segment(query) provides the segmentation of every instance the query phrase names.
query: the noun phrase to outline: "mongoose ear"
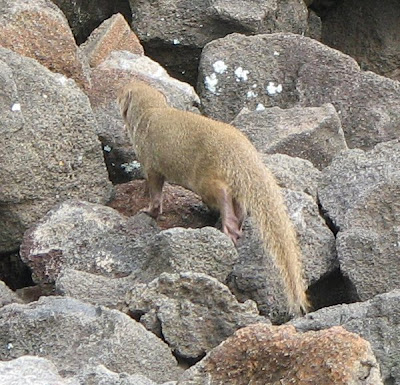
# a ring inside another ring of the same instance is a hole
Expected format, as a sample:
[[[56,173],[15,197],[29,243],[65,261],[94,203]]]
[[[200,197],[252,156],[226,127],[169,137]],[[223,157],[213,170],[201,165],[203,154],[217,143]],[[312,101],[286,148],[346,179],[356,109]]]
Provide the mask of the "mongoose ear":
[[[119,105],[121,113],[124,119],[126,119],[129,108],[131,102],[132,96],[132,92],[130,91],[122,91],[119,95],[117,99],[117,101]]]

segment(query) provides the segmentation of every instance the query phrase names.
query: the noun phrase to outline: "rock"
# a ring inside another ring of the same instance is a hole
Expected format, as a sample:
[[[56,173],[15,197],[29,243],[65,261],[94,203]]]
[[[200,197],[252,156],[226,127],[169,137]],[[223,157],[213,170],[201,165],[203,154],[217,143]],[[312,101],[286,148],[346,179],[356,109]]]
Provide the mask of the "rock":
[[[79,381],[79,384],[96,385],[158,385],[146,377],[141,375],[137,374],[130,375],[126,373],[117,373],[113,372],[102,365],[95,366],[90,366],[81,371],[81,373],[76,377]]]
[[[275,107],[253,112],[241,113],[231,123],[247,136],[261,153],[281,153],[311,161],[316,168],[321,169],[329,165],[335,155],[347,148],[339,117],[332,105],[328,104],[321,107],[296,107],[284,110],[279,107]]]
[[[303,192],[311,196],[317,202],[317,187],[321,176],[321,172],[313,166],[311,162],[304,159],[291,157],[284,154],[275,154],[271,155],[264,155],[263,158],[264,163],[273,173],[280,187]]]
[[[144,52],[139,40],[130,28],[124,17],[120,14],[116,14],[102,23],[89,37],[87,41],[80,46],[81,53],[86,56],[91,67],[95,67],[105,60],[109,56],[112,51],[127,51],[139,55],[143,55]]]
[[[132,277],[113,278],[92,274],[85,272],[67,268],[62,270],[55,283],[55,287],[56,293],[60,295],[74,298],[93,305],[99,305],[118,310],[127,313],[127,308],[125,304],[125,297],[133,283]]]
[[[63,269],[70,268],[90,273],[100,274],[106,277],[119,277],[126,276],[142,267],[148,257],[145,251],[151,238],[159,231],[150,217],[144,214],[131,218],[124,217],[111,208],[82,201],[67,201],[51,211],[25,234],[23,243],[21,247],[21,256],[25,263],[31,268],[33,277],[36,283],[54,283],[60,273]]]
[[[30,356],[22,356],[22,357],[9,361],[4,361],[0,362],[0,384],[17,385],[77,385],[81,384],[77,380],[71,379],[66,379],[61,377],[55,365],[50,360],[38,357]]]
[[[134,78],[139,78],[150,83],[164,92],[171,104],[176,108],[198,112],[198,108],[193,106],[199,104],[199,99],[192,87],[175,79],[171,78],[165,70],[157,63],[145,56],[135,54],[125,51],[114,51],[97,67],[92,70],[92,79],[93,85],[89,93],[90,101],[98,123],[98,135],[102,143],[107,166],[111,180],[115,183],[123,183],[135,178],[141,177],[140,166],[136,160],[131,144],[126,132],[119,109],[116,103],[117,92],[121,87]]]
[[[2,78],[3,91],[0,100],[2,120],[0,145],[3,149],[0,156],[2,188],[0,192],[1,211],[2,221],[0,225],[0,252],[6,252],[18,248],[24,231],[57,203],[69,198],[79,198],[98,203],[104,203],[111,197],[112,189],[104,164],[100,144],[95,133],[96,123],[88,99],[72,80],[68,80],[62,75],[53,73],[32,59],[26,58],[6,49],[0,48],[0,72],[4,74]]]
[[[396,288],[400,288],[400,260],[399,256],[400,250],[400,171],[396,174],[393,174],[391,180],[376,184],[366,192],[346,215],[346,224],[343,231],[339,232],[337,238],[337,249],[341,270],[345,276],[349,278],[355,288],[360,299],[364,301],[373,297],[378,294],[387,292]]]
[[[396,384],[400,383],[400,361],[398,358],[400,355],[400,325],[398,321],[400,313],[399,305],[400,297],[400,290],[395,290],[389,293],[379,295],[368,301],[361,303],[356,303],[348,305],[340,305],[327,308],[309,314],[302,318],[297,319],[292,322],[299,331],[318,330],[329,328],[333,326],[340,325],[350,332],[356,333],[368,340],[380,365],[383,380],[385,384]]]
[[[35,0],[31,1],[19,0],[4,0],[2,3],[2,10],[0,18],[0,46],[10,49],[19,54],[36,59],[43,65],[54,72],[60,73],[77,81],[77,83],[84,87],[88,87],[88,80],[84,74],[84,69],[78,55],[76,44],[67,21],[62,12],[49,0]]]
[[[137,322],[120,312],[102,307],[96,307],[71,298],[51,297],[42,297],[39,301],[27,305],[11,304],[0,309],[0,360],[8,360],[26,355],[35,355],[49,359],[54,363],[59,371],[71,375],[75,375],[88,364],[95,365],[102,364],[112,371],[143,375],[156,382],[160,382],[177,379],[181,372],[167,345],[160,340]]]
[[[114,14],[119,13],[123,15],[129,22],[131,19],[131,11],[128,2],[123,0],[116,0],[112,1],[104,0],[91,0],[79,1],[59,0],[52,0],[64,13],[67,18],[73,33],[78,44],[83,43],[95,28],[96,28],[105,20],[109,18]]]
[[[272,326],[257,324],[239,330],[235,334],[209,353],[204,359],[186,371],[176,385],[228,384],[237,385],[250,383],[256,385],[275,384],[282,383],[302,385],[308,384],[323,385],[383,385],[379,372],[379,367],[373,354],[369,343],[355,334],[346,331],[340,327],[336,327],[318,332],[296,333],[292,326]]]
[[[257,231],[250,220],[246,220],[244,227],[244,234],[238,245],[238,250],[240,259],[234,268],[229,287],[241,301],[249,298],[257,302],[260,313],[269,317],[273,323],[281,323],[287,320],[287,300],[284,290],[281,275],[275,265],[274,259],[270,254],[266,254],[260,242]],[[285,201],[288,207],[289,214],[296,228],[302,253],[306,279],[309,285],[314,283],[327,274],[334,271],[337,266],[337,261],[334,236],[319,215],[318,207],[311,197],[303,193],[296,191],[284,190]]]
[[[175,273],[188,271],[207,274],[225,284],[228,275],[232,272],[233,265],[236,263],[239,257],[236,249],[232,242],[227,236],[217,229],[210,227],[205,227],[200,229],[193,229],[173,228],[162,231],[155,237],[152,250],[153,258],[149,258],[142,274],[155,278],[163,272]]]
[[[135,286],[127,297],[128,304],[132,314],[142,314],[140,320],[149,329],[158,334],[162,333],[162,336],[175,353],[186,358],[199,358],[230,336],[236,330],[251,323],[262,322],[270,323],[266,319],[258,315],[257,307],[251,300],[240,305],[226,286],[206,274],[188,272],[179,274],[161,274],[160,277],[147,285]]]
[[[285,1],[277,0],[272,0],[261,2],[255,2],[251,0],[214,0],[206,2],[195,3],[179,0],[161,0],[154,2],[130,0],[133,16],[132,25],[145,47],[147,54],[166,67],[173,76],[188,81],[192,84],[196,83],[198,59],[202,49],[206,43],[234,32],[249,34],[270,33],[283,31],[303,34],[307,27],[307,8],[302,0]]]
[[[397,138],[400,121],[400,83],[369,72],[363,72],[352,58],[309,38],[293,34],[276,33],[251,36],[233,34],[209,43],[204,47],[199,67],[199,76],[198,89],[205,114],[217,119],[229,122],[245,107],[253,111],[258,104],[267,108],[277,106],[285,109],[295,107],[317,107],[329,103],[333,104],[341,119],[342,126],[347,143],[350,148],[370,149],[380,142],[388,141]],[[249,98],[249,92],[258,96]],[[249,51],[258,53],[252,56]]]
[[[396,80],[400,80],[400,72],[398,59],[400,55],[400,30],[398,21],[400,17],[400,7],[398,1],[394,0],[385,0],[378,3],[372,0],[363,1],[362,4],[355,0],[351,0],[340,3],[329,12],[324,19],[322,42],[351,56],[357,61],[364,70],[370,70],[387,77],[390,77]]]
[[[21,303],[23,302],[19,296],[13,291],[9,288],[8,288],[4,282],[0,281],[0,307],[2,307],[8,304],[13,303]]]
[[[395,179],[399,171],[398,165],[400,161],[400,140],[396,140],[377,145],[373,150],[366,152],[359,150],[355,150],[347,151],[336,157],[330,166],[323,170],[322,176],[318,190],[318,195],[323,209],[336,227],[340,230],[345,225],[347,214],[370,190],[375,188],[378,184]]]

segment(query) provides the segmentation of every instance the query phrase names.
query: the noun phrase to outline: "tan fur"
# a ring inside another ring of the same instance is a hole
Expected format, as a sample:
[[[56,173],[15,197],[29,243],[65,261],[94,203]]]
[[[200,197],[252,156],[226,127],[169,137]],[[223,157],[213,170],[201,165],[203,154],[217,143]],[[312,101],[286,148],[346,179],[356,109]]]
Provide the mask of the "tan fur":
[[[231,125],[219,122],[193,113],[182,111],[169,107],[163,94],[144,82],[134,81],[121,90],[118,101],[137,156],[144,169],[148,184],[151,201],[147,212],[155,218],[162,209],[162,199],[161,192],[164,180],[181,185],[199,194],[207,205],[221,212],[223,230],[235,243],[241,235],[241,228],[245,214],[249,211],[258,226],[263,245],[275,258],[283,279],[291,310],[297,313],[306,312],[309,306],[305,292],[306,288],[302,273],[301,255],[294,228],[287,213],[286,207],[279,188],[273,176],[263,163],[256,149],[242,133]]]

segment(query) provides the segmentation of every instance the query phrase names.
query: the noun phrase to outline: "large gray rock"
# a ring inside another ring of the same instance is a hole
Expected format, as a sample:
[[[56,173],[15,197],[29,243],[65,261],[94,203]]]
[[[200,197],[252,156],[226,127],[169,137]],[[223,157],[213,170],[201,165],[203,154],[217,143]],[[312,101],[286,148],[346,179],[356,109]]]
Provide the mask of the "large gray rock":
[[[368,301],[361,303],[356,303],[348,305],[340,305],[327,308],[309,314],[302,318],[292,321],[292,323],[299,331],[318,330],[326,329],[339,324],[349,331],[356,333],[370,342],[373,351],[381,367],[382,377],[385,384],[392,384],[396,385],[400,384],[400,325],[399,321],[400,313],[400,290],[395,290],[389,293],[379,295]]]
[[[71,198],[79,198],[98,203],[104,203],[110,198],[112,189],[105,167],[100,144],[95,133],[96,124],[88,99],[72,80],[69,80],[62,75],[54,74],[34,60],[24,57],[0,47],[0,67],[2,91],[0,98],[0,112],[2,116],[2,123],[0,131],[0,142],[2,149],[0,157],[0,178],[2,182],[0,193],[1,212],[2,220],[0,224],[0,251],[5,252],[18,248],[25,230],[40,218],[58,202]]]
[[[203,50],[199,70],[198,89],[206,115],[229,122],[245,107],[255,111],[257,105],[261,104],[266,108],[276,106],[283,108],[318,106],[328,103],[333,104],[341,119],[343,129],[348,146],[368,149],[380,142],[387,141],[397,138],[400,121],[400,83],[369,72],[363,72],[352,58],[309,38],[293,34],[276,33],[251,36],[233,34],[209,43]],[[257,97],[248,97],[256,93]]]
[[[43,358],[32,356],[22,356],[22,357],[9,361],[4,361],[0,362],[0,384],[9,385],[80,385],[77,379],[64,379],[59,373],[55,365],[50,360]]]
[[[138,178],[141,174],[129,139],[116,101],[118,91],[132,79],[137,78],[148,82],[164,93],[168,97],[168,102],[176,108],[198,112],[199,99],[192,87],[171,77],[160,65],[145,56],[126,51],[113,51],[102,63],[92,70],[91,76],[93,85],[88,93],[94,113],[98,122],[97,132],[102,143],[107,166],[111,179],[115,184]]]
[[[377,2],[373,0],[365,0],[361,2],[354,0],[348,0],[341,2],[337,2],[336,6],[324,16],[322,42],[355,58],[363,70],[369,70],[400,81],[400,69],[399,65],[400,49],[400,27],[398,22],[400,18],[400,3],[396,0],[384,0]]]
[[[284,291],[282,278],[275,265],[273,257],[265,252],[260,242],[257,230],[248,219],[244,226],[244,234],[238,245],[238,250],[240,258],[239,262],[235,265],[229,286],[233,290],[240,300],[251,299],[257,302],[261,314],[266,315],[274,322],[282,323],[287,318],[287,300]],[[297,191],[283,190],[289,214],[296,228],[302,253],[306,279],[309,285],[314,283],[327,274],[335,270],[337,262],[334,236],[320,216],[317,205],[313,199],[307,194]]]
[[[331,165],[323,170],[318,190],[318,195],[323,209],[327,214],[334,225],[340,229],[343,227],[351,227],[351,217],[349,217],[350,223],[346,226],[347,215],[350,209],[363,200],[365,195],[371,190],[376,188],[378,184],[385,183],[398,178],[400,158],[400,140],[395,140],[385,143],[379,144],[372,151],[365,152],[361,150],[352,150],[344,152],[335,158]]]
[[[264,163],[274,175],[280,187],[290,189],[290,190],[301,191],[313,197],[316,202],[317,200],[317,187],[321,176],[321,172],[313,166],[311,162],[301,158],[296,158],[283,154],[275,154],[271,155],[263,155],[263,161]]]
[[[339,116],[332,105],[328,104],[321,107],[296,107],[286,110],[276,107],[270,108],[259,111],[242,111],[231,123],[246,135],[261,153],[281,153],[311,161],[316,168],[321,169],[329,165],[335,155],[347,148]]]
[[[269,323],[264,317],[259,316],[257,308],[253,301],[248,301],[243,304],[239,303],[227,287],[215,279],[205,274],[188,272],[179,274],[170,274],[164,273],[157,279],[147,285],[138,285],[134,287],[127,297],[129,308],[132,314],[139,314],[141,322],[148,328],[157,334],[161,334],[170,347],[178,354],[187,358],[199,358],[223,341],[241,327],[254,323],[260,322]]]
[[[156,382],[160,382],[177,379],[181,372],[167,345],[137,322],[120,312],[102,307],[96,307],[71,298],[51,297],[42,297],[39,301],[27,305],[11,304],[0,309],[0,360],[8,360],[26,355],[35,355],[49,359],[55,364],[58,370],[71,375],[79,373],[88,363],[92,365],[101,364],[118,373],[141,374]]]
[[[159,231],[154,222],[150,217],[144,214],[129,218],[123,216],[114,209],[104,206],[81,201],[67,201],[52,210],[25,234],[23,243],[21,247],[21,256],[23,260],[31,269],[35,283],[54,283],[61,271],[67,268],[98,274],[108,277],[116,277],[127,276],[133,271],[140,269],[147,260],[146,248],[149,244],[149,240]]]
[[[285,31],[301,34],[306,31],[308,14],[306,6],[302,0],[283,1],[279,0],[256,1],[252,0],[213,0],[205,2],[193,2],[181,0],[158,0],[149,2],[145,0],[130,0],[133,16],[132,25],[145,47],[147,54],[165,66],[175,77],[186,79],[192,83],[196,81],[198,60],[202,49],[206,43],[234,32],[249,34],[268,33]]]

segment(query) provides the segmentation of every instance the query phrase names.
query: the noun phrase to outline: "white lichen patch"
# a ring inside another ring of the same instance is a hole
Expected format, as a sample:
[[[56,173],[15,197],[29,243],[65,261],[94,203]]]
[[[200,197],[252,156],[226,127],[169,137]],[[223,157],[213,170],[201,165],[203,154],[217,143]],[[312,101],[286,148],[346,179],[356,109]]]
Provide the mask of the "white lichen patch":
[[[274,51],[273,55],[275,56],[279,56],[281,54],[279,52],[275,51]]]
[[[248,70],[244,70],[242,67],[238,67],[234,72],[236,77],[236,80],[239,81],[247,81],[249,72]]]
[[[251,90],[249,91],[248,91],[246,96],[250,99],[250,98],[254,98],[258,96],[259,95],[255,92]]]
[[[273,82],[269,82],[266,88],[266,90],[269,96],[274,96],[282,92],[283,89],[281,84],[275,85],[275,83]]]
[[[219,61],[214,62],[213,67],[214,71],[219,74],[223,74],[227,69],[228,68],[226,64],[221,60],[217,60]]]
[[[103,150],[107,152],[111,152],[112,149],[109,145],[105,145],[103,148]]]
[[[180,44],[180,40],[176,38],[173,40],[173,44],[175,45],[179,45]]]
[[[63,75],[59,74],[56,75],[57,80],[60,84],[64,86],[65,85],[67,84],[68,80],[68,78]]]
[[[21,111],[21,107],[20,103],[14,103],[11,108],[11,111],[16,112]]]
[[[258,103],[256,107],[256,111],[264,111],[266,109],[264,105],[262,103]]]
[[[217,77],[215,73],[213,73],[209,76],[206,76],[204,81],[206,89],[211,92],[215,94],[217,90],[216,85],[217,87],[218,81]]]
[[[133,162],[125,163],[121,164],[121,168],[123,168],[125,172],[130,173],[136,170],[140,169],[141,165],[138,161],[131,161]]]
[[[95,258],[95,265],[104,271],[111,273],[113,271],[114,261],[110,256],[103,253],[101,253],[101,255]]]

